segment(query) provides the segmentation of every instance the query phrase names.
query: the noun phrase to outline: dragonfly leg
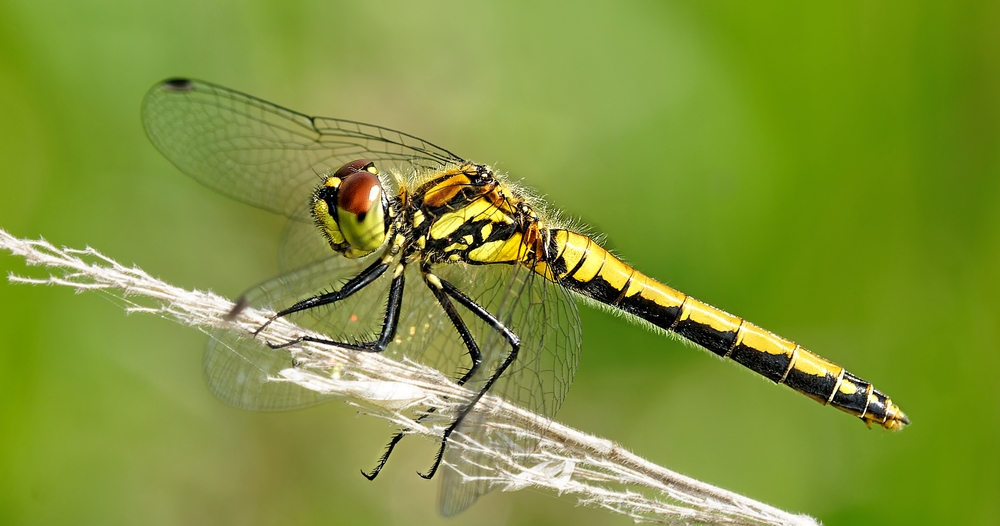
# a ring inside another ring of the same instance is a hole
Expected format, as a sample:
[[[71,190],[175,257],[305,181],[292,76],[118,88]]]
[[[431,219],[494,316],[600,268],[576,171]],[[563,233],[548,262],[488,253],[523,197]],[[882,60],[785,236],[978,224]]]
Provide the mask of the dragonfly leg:
[[[461,409],[455,419],[443,433],[440,447],[431,468],[425,473],[418,473],[422,478],[429,479],[435,475],[441,463],[450,436],[485,394],[516,359],[521,345],[519,337],[507,328],[498,318],[446,281],[440,280],[440,287],[442,291],[488,324],[505,338],[511,346],[511,351],[485,384],[469,403]]]
[[[373,481],[379,474],[386,463],[394,448],[402,438],[407,434],[405,430],[396,434],[395,434],[386,446],[385,451],[374,468],[368,473],[361,469],[361,474],[370,481]],[[416,421],[420,422],[427,414],[420,416]]]
[[[377,261],[349,280],[337,291],[317,295],[298,302],[291,306],[276,313],[254,332],[254,338],[274,321],[287,315],[340,301],[352,295],[373,282],[383,274],[388,268],[391,260],[384,258]]]
[[[482,356],[477,343],[452,302],[442,290],[428,281],[429,288],[460,335],[468,350],[472,363],[468,371],[456,382],[460,385],[464,385],[478,370],[482,361]],[[361,472],[369,480],[374,480],[386,463],[394,448],[409,430],[403,430],[392,437],[387,445],[383,454],[374,469],[369,473]],[[437,407],[431,407],[422,415],[415,420],[419,423],[436,411]],[[428,269],[422,269],[425,279],[430,273]]]
[[[482,361],[482,355],[477,343],[455,307],[444,291],[433,284],[429,282],[429,288],[445,311],[447,315],[460,335],[468,351],[472,363],[468,371],[457,381],[458,385],[464,385],[478,370]],[[441,282],[443,285],[448,282]]]
[[[302,336],[281,344],[274,344],[266,342],[271,349],[278,349],[288,347],[303,342],[309,342],[341,347],[356,351],[367,352],[382,352],[393,339],[397,329],[404,288],[404,271],[399,271],[394,276],[391,282],[388,297],[387,307],[380,335],[377,340],[370,342],[350,343],[309,336]],[[334,302],[347,296],[343,296],[334,300],[310,305],[296,310],[287,309],[278,313],[278,316],[307,309]],[[364,286],[362,285],[351,290],[347,295],[352,294]],[[357,276],[350,281],[348,285],[358,280]],[[363,283],[366,285],[371,283],[373,278]],[[310,301],[305,300],[296,304],[297,305]],[[370,269],[378,269],[373,265]],[[382,268],[378,273],[385,272]],[[342,290],[346,289],[347,285]]]

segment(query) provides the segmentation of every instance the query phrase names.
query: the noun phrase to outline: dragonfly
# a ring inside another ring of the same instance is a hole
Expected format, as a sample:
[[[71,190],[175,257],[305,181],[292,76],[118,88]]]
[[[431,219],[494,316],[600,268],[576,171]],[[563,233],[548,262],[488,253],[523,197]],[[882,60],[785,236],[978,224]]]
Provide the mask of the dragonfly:
[[[215,396],[237,407],[259,410],[289,410],[325,401],[328,397],[289,382],[272,381],[293,363],[286,348],[305,341],[417,359],[451,375],[476,395],[451,416],[430,469],[420,475],[431,479],[443,462],[453,466],[468,460],[448,444],[461,435],[483,440],[487,425],[473,409],[488,392],[544,416],[553,417],[563,402],[577,369],[582,339],[576,301],[601,305],[662,333],[675,334],[768,379],[856,417],[868,424],[896,431],[911,423],[897,405],[869,382],[793,342],[661,283],[623,262],[541,200],[488,165],[476,163],[413,135],[379,126],[335,118],[313,117],[204,81],[177,78],[153,85],[142,103],[142,119],[149,139],[180,171],[221,194],[290,218],[278,257],[283,274],[246,292],[237,305],[272,308],[272,321],[284,317],[324,337],[308,335],[284,343],[234,336],[233,331],[215,330],[206,349],[204,363],[208,385]],[[493,487],[489,483],[445,469],[439,506],[445,516],[460,513]],[[363,475],[374,480],[407,430],[400,430],[390,441],[374,469]],[[466,475],[491,468],[486,462],[464,462]],[[530,437],[518,445],[531,448]]]

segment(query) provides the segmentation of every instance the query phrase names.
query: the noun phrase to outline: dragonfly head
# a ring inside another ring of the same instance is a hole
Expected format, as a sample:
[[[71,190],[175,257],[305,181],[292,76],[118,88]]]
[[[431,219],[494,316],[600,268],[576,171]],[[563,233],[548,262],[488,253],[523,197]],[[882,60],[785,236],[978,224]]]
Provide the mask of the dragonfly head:
[[[385,240],[389,228],[388,201],[375,164],[366,159],[359,159],[348,163],[326,178],[323,184],[314,192],[312,200],[312,213],[315,221],[334,250],[350,258],[357,258],[369,254],[379,248]]]

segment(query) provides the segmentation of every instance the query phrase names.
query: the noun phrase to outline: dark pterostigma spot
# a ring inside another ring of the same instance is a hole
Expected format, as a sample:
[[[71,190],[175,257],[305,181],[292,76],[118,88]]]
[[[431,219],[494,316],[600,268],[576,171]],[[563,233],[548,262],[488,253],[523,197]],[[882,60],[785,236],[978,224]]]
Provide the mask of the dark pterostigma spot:
[[[182,92],[190,91],[194,88],[194,84],[188,79],[176,78],[174,79],[169,79],[162,84],[163,90]]]
[[[231,322],[235,320],[239,315],[243,311],[248,307],[248,301],[246,296],[240,296],[237,300],[231,309],[222,319],[227,322]]]

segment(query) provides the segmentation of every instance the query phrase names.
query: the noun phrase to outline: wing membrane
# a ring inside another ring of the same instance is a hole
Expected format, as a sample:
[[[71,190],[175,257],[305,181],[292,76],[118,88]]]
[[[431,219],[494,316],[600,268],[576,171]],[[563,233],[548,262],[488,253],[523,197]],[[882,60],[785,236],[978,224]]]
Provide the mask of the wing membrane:
[[[567,290],[520,265],[496,265],[467,267],[463,265],[451,265],[440,270],[440,275],[462,288],[464,292],[496,316],[521,339],[521,348],[517,359],[488,392],[546,417],[554,416],[563,402],[575,375],[579,357],[580,337],[578,311]],[[439,504],[442,514],[449,516],[457,514],[470,506],[482,495],[495,488],[487,481],[497,466],[489,459],[452,444],[445,450],[444,461],[457,469],[443,469]],[[481,413],[473,411],[452,436],[451,441],[467,441],[508,452],[514,456],[530,452],[537,445],[537,437],[509,436],[496,430],[489,432]],[[480,389],[510,351],[510,345],[500,334],[481,323],[472,323],[472,316],[463,312],[463,317],[476,335],[483,354],[483,368],[466,384],[473,389]]]
[[[313,187],[320,182],[319,174],[334,170],[353,159],[366,158],[378,162],[383,169],[395,168],[407,174],[418,168],[431,168],[462,161],[457,155],[411,135],[383,127],[339,119],[312,117],[269,103],[246,94],[201,81],[174,79],[155,85],[147,94],[142,105],[142,116],[147,135],[156,148],[183,172],[216,191],[249,204],[299,220],[309,221],[308,202]]]
[[[263,341],[264,336],[254,339],[225,328],[213,332],[205,350],[204,367],[209,388],[218,398],[237,407],[255,410],[284,410],[312,405],[332,398],[288,382],[270,381],[282,370],[292,366],[292,359],[288,349],[270,349]],[[249,306],[279,310],[320,292],[336,288],[362,270],[368,260],[357,261],[334,255],[325,259],[268,281],[248,291],[244,296]],[[334,337],[345,338],[347,333],[362,335],[372,332],[373,319],[380,318],[385,306],[385,287],[374,284],[357,293],[350,304],[341,305],[345,310],[339,313],[331,313],[332,307],[313,309],[292,317],[293,321],[307,328],[314,329]]]

